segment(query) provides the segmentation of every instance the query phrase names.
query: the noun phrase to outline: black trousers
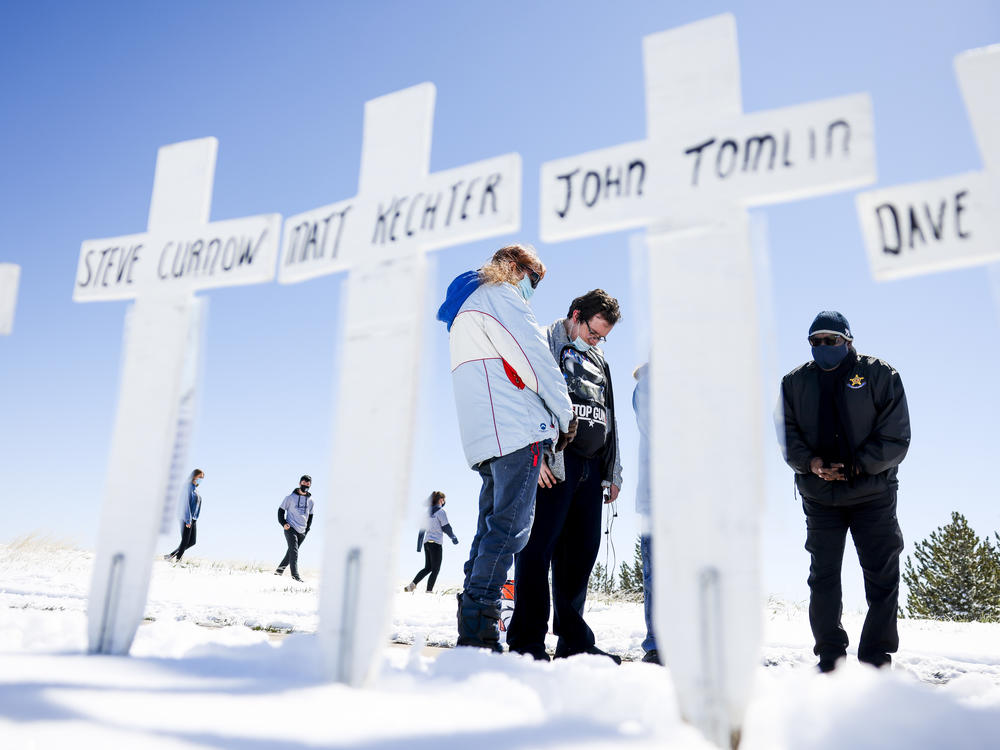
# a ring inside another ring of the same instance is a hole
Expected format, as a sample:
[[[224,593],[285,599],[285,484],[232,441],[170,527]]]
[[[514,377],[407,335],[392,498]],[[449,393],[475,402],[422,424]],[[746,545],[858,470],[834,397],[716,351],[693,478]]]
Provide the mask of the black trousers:
[[[551,488],[538,487],[534,519],[528,543],[515,559],[515,608],[508,628],[507,641],[512,650],[526,651],[543,647],[550,612],[549,569],[552,573],[553,632],[560,638],[557,651],[569,654],[583,652],[595,644],[595,636],[582,617],[590,575],[600,549],[603,496],[601,462],[596,458],[586,459],[566,450],[565,455],[566,479]]]
[[[177,561],[181,560],[183,555],[186,550],[195,545],[197,534],[197,520],[192,520],[189,528],[182,520],[181,525],[181,540],[178,546],[170,555],[174,557]]]
[[[837,507],[827,506],[804,499],[807,533],[805,548],[811,556],[808,584],[810,588],[809,618],[815,642],[814,653],[823,661],[832,661],[845,655],[849,640],[841,624],[842,604],[841,570],[847,531],[851,533],[863,573],[868,610],[859,641],[858,660],[879,666],[892,662],[890,655],[898,650],[897,609],[899,586],[899,557],[903,548],[903,539],[896,515],[896,491],[892,490],[884,495],[857,505]]]
[[[424,568],[419,571],[413,580],[414,585],[420,582],[425,576],[429,574],[426,591],[431,593],[434,586],[441,568],[443,554],[442,545],[435,542],[424,542],[423,547],[425,558],[425,563]]]
[[[299,578],[298,565],[298,551],[305,538],[305,533],[298,532],[292,527],[283,530],[287,546],[287,550],[285,555],[276,570],[283,573],[286,567],[291,567],[291,575],[295,578]]]

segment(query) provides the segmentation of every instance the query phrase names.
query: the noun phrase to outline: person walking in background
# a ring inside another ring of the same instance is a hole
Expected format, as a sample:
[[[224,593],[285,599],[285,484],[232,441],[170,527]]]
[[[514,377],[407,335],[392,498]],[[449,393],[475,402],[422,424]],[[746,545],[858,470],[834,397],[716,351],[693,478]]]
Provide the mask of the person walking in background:
[[[454,545],[460,542],[454,533],[444,510],[445,500],[445,493],[438,491],[433,491],[429,499],[429,516],[425,522],[425,528],[418,533],[417,548],[418,553],[423,549],[425,556],[425,564],[410,583],[405,586],[405,591],[412,592],[423,578],[429,574],[426,591],[431,594],[441,568],[443,553],[442,545],[444,535],[448,535]]]
[[[793,470],[806,519],[806,549],[811,557],[808,583],[810,590],[809,616],[820,672],[831,672],[845,656],[849,638],[841,623],[842,603],[841,570],[847,531],[851,532],[863,573],[868,610],[858,645],[858,660],[879,667],[891,665],[891,654],[898,650],[897,607],[899,584],[899,559],[904,543],[896,515],[897,468],[907,453],[911,435],[906,396],[898,372],[880,358],[857,354],[848,322],[838,311],[823,311],[816,316],[807,333],[814,360],[795,368],[782,379],[779,430],[784,458]]]
[[[478,647],[503,652],[499,640],[500,593],[515,554],[526,545],[531,528],[542,449],[547,442],[557,441],[560,450],[575,435],[576,425],[566,385],[528,303],[546,270],[532,247],[515,244],[499,249],[482,269],[461,274],[452,281],[436,317],[448,326],[453,385],[461,437],[467,461],[482,478],[477,526],[465,567],[464,591],[459,595],[457,645]]]
[[[310,494],[311,478],[308,474],[300,478],[299,486],[284,498],[278,509],[278,521],[283,530],[288,550],[275,571],[275,575],[282,576],[286,567],[290,567],[292,580],[301,581],[298,568],[298,551],[310,529],[313,519],[314,504]]]
[[[195,545],[197,536],[197,521],[200,514],[202,499],[196,489],[205,475],[200,469],[195,469],[190,473],[186,494],[186,501],[182,502],[181,521],[181,541],[175,550],[164,556],[164,560],[180,562],[185,551]]]
[[[646,633],[642,646],[644,652],[642,662],[662,664],[658,651],[653,623],[652,554],[652,531],[649,450],[649,406],[650,400],[649,363],[644,363],[633,372],[633,376],[637,382],[633,394],[632,402],[639,432],[639,450],[635,502],[635,509],[640,519],[640,549],[642,561],[642,573],[644,614]]]
[[[573,441],[563,450],[545,449],[541,461],[535,515],[528,543],[515,557],[515,604],[506,639],[511,651],[530,655],[537,660],[549,661],[544,642],[550,615],[549,575],[551,570],[551,606],[554,632],[558,637],[556,659],[584,653],[607,656],[619,664],[621,659],[596,647],[594,634],[583,618],[589,579],[600,548],[603,504],[616,501],[622,483],[611,372],[599,344],[605,340],[621,317],[618,301],[601,289],[594,289],[571,301],[566,317],[555,321],[546,331],[550,355],[565,381],[579,427]]]

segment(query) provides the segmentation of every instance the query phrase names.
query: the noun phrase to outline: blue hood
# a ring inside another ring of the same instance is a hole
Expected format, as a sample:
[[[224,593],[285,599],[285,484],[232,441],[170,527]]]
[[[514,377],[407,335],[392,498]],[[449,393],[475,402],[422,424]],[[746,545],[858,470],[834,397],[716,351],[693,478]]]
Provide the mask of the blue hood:
[[[445,300],[439,308],[437,315],[437,319],[445,323],[449,332],[457,313],[467,299],[481,284],[478,271],[468,271],[457,276],[448,287]]]

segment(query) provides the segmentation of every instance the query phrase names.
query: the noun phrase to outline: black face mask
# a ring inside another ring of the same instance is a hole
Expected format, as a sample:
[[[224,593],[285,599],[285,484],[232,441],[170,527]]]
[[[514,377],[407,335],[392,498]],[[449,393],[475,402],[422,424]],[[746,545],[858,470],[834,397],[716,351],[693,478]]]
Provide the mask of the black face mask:
[[[309,492],[309,487],[305,485],[300,485],[299,489],[301,493],[305,494]]]

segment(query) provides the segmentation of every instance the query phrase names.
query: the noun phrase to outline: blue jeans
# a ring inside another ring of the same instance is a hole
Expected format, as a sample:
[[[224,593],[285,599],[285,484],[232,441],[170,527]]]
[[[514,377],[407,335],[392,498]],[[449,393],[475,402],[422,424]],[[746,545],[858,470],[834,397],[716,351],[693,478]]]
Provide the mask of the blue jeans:
[[[644,606],[644,614],[646,630],[646,636],[642,644],[643,651],[648,652],[657,649],[653,625],[653,600],[652,577],[652,562],[651,535],[641,535],[640,544],[642,564]]]
[[[465,576],[464,585],[465,594],[483,606],[499,606],[500,592],[516,554],[527,544],[532,524],[543,443],[533,443],[509,454],[482,462],[477,467],[483,481],[479,499],[479,511],[476,533],[471,545],[469,558],[464,567]]]

